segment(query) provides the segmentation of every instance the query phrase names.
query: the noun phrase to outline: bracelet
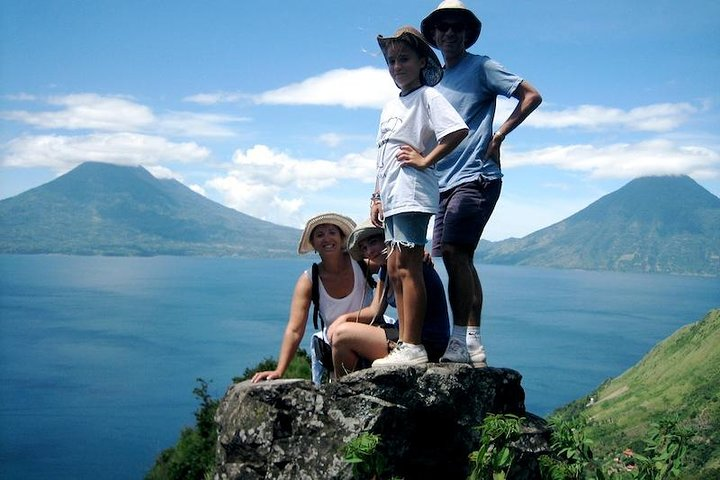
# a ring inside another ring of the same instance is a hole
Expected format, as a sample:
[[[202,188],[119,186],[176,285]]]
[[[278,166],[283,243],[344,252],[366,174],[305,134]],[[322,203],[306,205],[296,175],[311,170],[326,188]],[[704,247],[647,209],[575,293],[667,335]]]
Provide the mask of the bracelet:
[[[499,137],[501,142],[504,141],[505,137],[506,136],[498,131],[496,131],[493,135],[493,137]]]
[[[371,199],[371,205],[381,201],[381,198],[379,192],[374,192],[371,196],[370,201]]]

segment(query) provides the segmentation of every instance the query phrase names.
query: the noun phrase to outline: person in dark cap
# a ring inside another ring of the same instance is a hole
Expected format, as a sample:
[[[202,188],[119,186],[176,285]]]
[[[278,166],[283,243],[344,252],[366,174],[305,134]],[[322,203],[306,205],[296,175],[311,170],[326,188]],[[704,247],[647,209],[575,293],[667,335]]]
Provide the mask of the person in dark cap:
[[[460,0],[445,0],[421,22],[421,32],[430,44],[441,51],[445,63],[442,79],[435,87],[459,113],[469,128],[469,133],[459,146],[436,164],[439,176],[440,207],[435,219],[433,234],[433,256],[442,256],[448,275],[448,295],[454,323],[452,336],[442,361],[472,364],[477,367],[486,366],[486,354],[480,338],[480,325],[483,300],[483,291],[473,258],[481,236],[500,195],[502,183],[500,152],[501,146],[507,135],[523,122],[542,102],[541,95],[528,81],[506,70],[501,64],[487,56],[469,53],[468,49],[479,39],[482,23]],[[516,98],[518,102],[512,113],[493,131],[497,95]]]

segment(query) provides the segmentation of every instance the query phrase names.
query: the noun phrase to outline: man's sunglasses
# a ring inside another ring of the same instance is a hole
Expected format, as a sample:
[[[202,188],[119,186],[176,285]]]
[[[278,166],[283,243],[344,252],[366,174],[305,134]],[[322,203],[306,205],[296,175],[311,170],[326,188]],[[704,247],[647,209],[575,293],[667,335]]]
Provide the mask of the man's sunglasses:
[[[444,21],[436,23],[435,27],[437,30],[443,33],[451,29],[456,33],[464,31],[465,27],[464,23],[460,22],[449,22]]]

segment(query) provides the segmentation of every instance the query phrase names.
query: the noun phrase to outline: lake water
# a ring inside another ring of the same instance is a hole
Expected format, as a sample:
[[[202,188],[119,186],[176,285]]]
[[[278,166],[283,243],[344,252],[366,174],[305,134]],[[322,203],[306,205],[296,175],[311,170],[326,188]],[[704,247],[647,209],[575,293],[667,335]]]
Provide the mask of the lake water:
[[[0,255],[0,479],[135,479],[144,477],[160,451],[174,444],[182,427],[194,425],[196,377],[211,381],[210,394],[220,397],[236,375],[277,352],[287,318],[292,289],[299,274],[313,261],[312,257],[285,260],[177,257],[128,258]],[[482,333],[491,366],[514,368],[522,373],[528,411],[543,415],[591,391],[607,378],[616,376],[637,362],[651,347],[681,326],[701,319],[709,309],[720,306],[720,279],[479,265],[485,296]]]

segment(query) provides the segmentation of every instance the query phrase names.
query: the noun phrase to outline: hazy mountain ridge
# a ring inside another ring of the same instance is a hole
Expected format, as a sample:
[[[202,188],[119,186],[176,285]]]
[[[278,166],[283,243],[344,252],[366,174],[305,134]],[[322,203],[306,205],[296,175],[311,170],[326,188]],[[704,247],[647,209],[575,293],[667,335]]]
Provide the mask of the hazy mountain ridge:
[[[0,202],[0,253],[107,255],[190,255],[261,257],[294,257],[300,231],[261,220],[213,202],[174,180],[159,180],[143,168],[87,162],[51,182]],[[720,276],[720,199],[686,176],[673,177],[645,177],[637,179],[564,220],[520,239],[481,243],[475,260],[486,263],[549,267]]]
[[[175,180],[159,180],[143,168],[87,162],[53,181],[12,198],[0,201],[0,253],[54,253],[92,255],[230,255],[256,257],[294,256],[300,230],[266,222],[218,204],[196,193]]]
[[[498,242],[483,242],[475,258],[484,263],[528,265],[555,268],[572,268],[594,270],[606,270],[720,276],[720,199],[686,176],[640,177],[616,191],[601,198],[584,209],[562,221],[519,239],[510,239]]]

